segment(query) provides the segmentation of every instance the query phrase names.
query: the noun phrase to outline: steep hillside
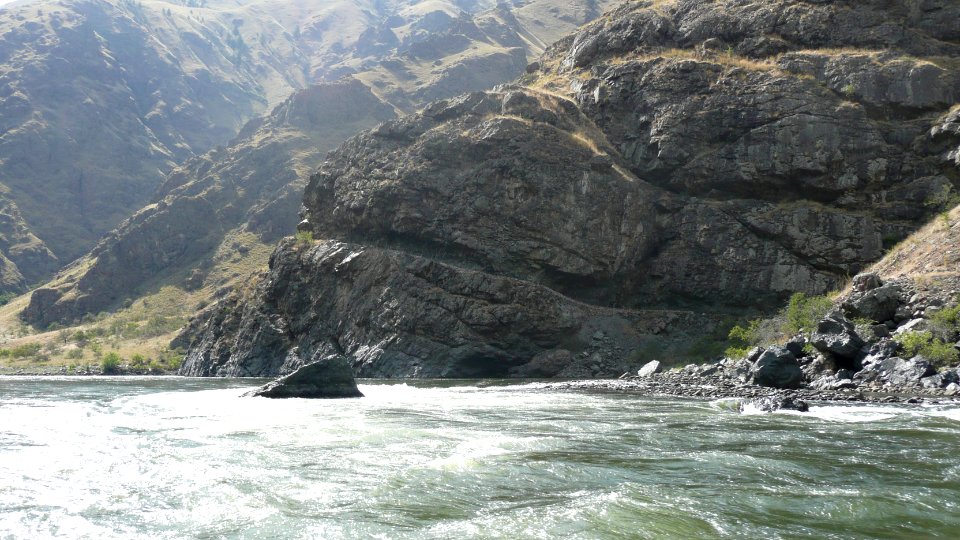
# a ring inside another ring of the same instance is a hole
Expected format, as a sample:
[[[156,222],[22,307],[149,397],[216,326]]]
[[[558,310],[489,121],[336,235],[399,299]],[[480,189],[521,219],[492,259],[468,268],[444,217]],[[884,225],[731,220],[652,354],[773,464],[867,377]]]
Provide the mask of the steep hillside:
[[[0,18],[0,113],[5,124],[0,129],[0,174],[11,227],[0,232],[17,238],[4,253],[24,276],[18,286],[33,284],[58,266],[82,254],[103,234],[145,202],[174,164],[230,139],[245,121],[263,110],[269,102],[263,84],[296,76],[297,69],[277,74],[278,65],[263,66],[259,72],[250,65],[237,64],[226,41],[232,24],[227,16],[212,14],[202,23],[185,8],[158,2],[139,3],[78,0],[53,3],[19,3],[4,9]],[[15,233],[18,228],[33,234],[32,238]],[[16,249],[33,243],[34,249]]]
[[[545,43],[538,35],[548,36],[586,21],[588,1],[538,0],[522,7],[556,6],[556,14],[542,29],[527,18],[512,16],[521,7],[481,0],[463,2],[355,0],[332,2],[295,2],[288,0],[207,0],[203,2],[162,0],[62,0],[17,3],[0,10],[0,247],[0,292],[22,292],[90,249],[101,236],[152,199],[165,176],[179,163],[229,141],[247,121],[279,105],[293,90],[353,73],[400,110],[413,110],[425,100],[483,88],[515,78]],[[381,82],[387,71],[400,83]]]
[[[304,225],[318,241],[281,242],[258,284],[239,291],[203,312],[177,342],[190,347],[183,373],[197,375],[274,375],[326,354],[346,354],[361,376],[436,376],[616,374],[655,345],[658,355],[678,354],[725,316],[771,309],[793,292],[823,293],[881,256],[885,247],[910,233],[952,195],[960,178],[954,157],[959,141],[949,111],[960,96],[960,29],[943,21],[958,20],[960,5],[930,1],[919,7],[881,1],[680,1],[629,2],[555,45],[520,85],[439,102],[416,115],[385,124],[342,145],[311,179],[304,194]]]
[[[378,99],[358,81],[346,80],[336,83],[322,84],[299,91],[265,117],[251,122],[229,146],[188,161],[168,175],[163,187],[165,197],[141,210],[102,240],[90,254],[79,260],[55,280],[34,292],[22,318],[43,328],[52,322],[77,322],[85,315],[116,308],[119,300],[134,299],[166,283],[193,290],[203,287],[221,243],[234,232],[253,232],[260,243],[271,243],[294,230],[305,180],[325,154],[350,135],[396,117],[393,108]],[[217,282],[210,287],[210,293],[226,284]],[[250,247],[246,246],[239,255],[248,255]]]

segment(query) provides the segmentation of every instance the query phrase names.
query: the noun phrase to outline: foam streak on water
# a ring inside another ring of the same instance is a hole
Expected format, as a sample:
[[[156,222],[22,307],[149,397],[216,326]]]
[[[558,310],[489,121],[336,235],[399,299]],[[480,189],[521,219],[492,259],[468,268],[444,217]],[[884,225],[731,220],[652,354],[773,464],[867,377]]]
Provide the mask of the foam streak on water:
[[[361,384],[367,397],[359,400],[270,400],[240,397],[255,381],[160,378],[0,378],[0,538],[641,538],[792,538],[955,537],[960,523],[960,409],[947,407],[814,406],[809,414],[739,414],[737,403],[657,399],[597,392],[561,392],[538,385],[477,386],[464,383]]]

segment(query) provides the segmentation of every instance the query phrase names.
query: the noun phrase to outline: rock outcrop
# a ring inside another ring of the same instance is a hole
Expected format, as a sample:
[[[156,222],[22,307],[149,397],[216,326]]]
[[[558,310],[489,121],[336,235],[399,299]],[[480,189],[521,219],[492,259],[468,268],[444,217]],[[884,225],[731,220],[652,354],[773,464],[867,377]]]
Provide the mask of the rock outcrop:
[[[246,394],[245,397],[290,398],[350,398],[363,397],[362,393],[358,388],[349,364],[344,357],[335,355],[318,359],[299,368],[295,371]]]
[[[823,293],[881,256],[884,241],[911,232],[959,177],[943,150],[956,142],[944,129],[944,117],[960,87],[953,65],[960,55],[951,29],[939,22],[959,8],[943,1],[936,10],[911,10],[893,2],[681,1],[628,3],[551,48],[520,83],[435,103],[423,111],[353,138],[330,155],[305,190],[302,228],[324,242],[307,250],[285,241],[254,294],[238,294],[203,314],[178,342],[190,346],[185,374],[271,373],[303,361],[288,352],[326,350],[351,356],[357,373],[396,376],[452,376],[519,373],[533,358],[572,359],[588,351],[582,330],[597,309],[625,320],[650,318],[650,307],[721,314],[773,308],[792,292]],[[454,316],[428,317],[412,297],[409,269],[388,280],[362,261],[356,276],[346,252],[385,259],[381,266],[443,268],[443,280],[417,283],[417,289]],[[824,325],[822,346],[854,367],[862,342],[838,319],[839,330]],[[892,295],[870,291],[850,308],[879,317],[888,315]],[[634,322],[616,338],[628,349],[655,333]],[[672,319],[655,331],[680,338],[690,322]],[[798,368],[782,384],[799,385]],[[498,308],[494,317],[488,304],[494,289]],[[441,333],[430,322],[447,320]]]
[[[102,237],[150,201],[172,168],[231,140],[246,123],[281,104],[294,91],[352,74],[400,111],[413,112],[427,101],[514,80],[557,31],[568,32],[589,20],[590,7],[613,5],[613,0],[539,0],[499,4],[495,0],[374,2],[301,2],[294,0],[263,0],[255,2],[143,2],[127,0],[65,0],[57,3],[35,2],[4,3],[0,17],[0,238],[0,282],[0,293],[21,291],[51,277],[57,269],[90,251]],[[18,212],[2,211],[12,203]]]
[[[350,358],[355,373],[361,377],[489,377],[557,375],[575,361],[599,365],[594,375],[605,376],[622,373],[626,351],[641,344],[645,335],[652,335],[667,314],[624,311],[581,304],[537,283],[473,270],[406,252],[334,241],[307,243],[285,240],[271,258],[271,268],[252,291],[239,291],[198,315],[175,345],[190,348],[180,373],[192,376],[270,376],[300,367],[314,358],[340,353]],[[611,334],[623,347],[619,352],[602,350],[593,336]],[[562,364],[546,373],[542,352],[560,353]],[[673,313],[677,327],[691,327],[699,319],[691,314]],[[612,359],[619,363],[600,371]]]

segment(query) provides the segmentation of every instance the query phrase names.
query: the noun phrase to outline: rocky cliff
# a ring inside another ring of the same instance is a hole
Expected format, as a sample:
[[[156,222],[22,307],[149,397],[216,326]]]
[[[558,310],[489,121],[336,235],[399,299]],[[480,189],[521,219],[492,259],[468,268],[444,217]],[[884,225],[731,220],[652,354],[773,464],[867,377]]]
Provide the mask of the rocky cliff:
[[[278,237],[292,232],[305,180],[318,166],[324,153],[352,135],[395,116],[394,111],[422,105],[423,96],[451,96],[465,89],[484,88],[515,77],[522,71],[528,54],[542,49],[542,41],[535,37],[570,27],[597,14],[578,9],[579,1],[558,7],[531,30],[532,20],[557,2],[540,0],[521,6],[502,5],[492,10],[483,2],[468,2],[459,7],[443,4],[405,6],[401,16],[394,12],[404,6],[387,3],[356,14],[357,2],[338,3],[308,21],[295,37],[261,33],[260,46],[270,45],[273,40],[293,39],[303,51],[313,51],[312,78],[324,78],[335,73],[356,72],[347,82],[328,83],[300,93],[268,117],[252,120],[226,149],[215,150],[175,168],[163,180],[151,203],[102,239],[92,252],[37,290],[22,318],[36,327],[70,324],[87,315],[116,309],[119,301],[135,299],[165,283],[194,288],[204,286],[214,292],[226,283],[207,279],[216,253],[233,251],[222,246],[230,231],[247,230],[257,234],[260,242],[275,242]],[[30,266],[35,272],[23,280],[12,263],[6,281],[34,283],[59,265],[54,257],[50,264]],[[404,71],[403,84],[383,85],[376,74],[386,63]],[[277,0],[270,16],[287,24],[296,19],[289,10],[308,9]],[[251,44],[249,62],[283,63],[285,57],[269,57]],[[253,267],[267,261],[260,250],[245,250],[238,257],[254,259],[242,263]],[[266,6],[251,2],[242,13],[259,16]],[[36,254],[26,253],[29,237],[20,248],[9,250],[23,260]],[[280,83],[266,78],[262,90],[274,95]],[[446,76],[464,69],[468,64],[473,75],[468,78]],[[343,42],[335,55],[329,45],[336,35]],[[420,70],[427,50],[430,55],[430,72]],[[366,29],[351,38],[343,26]],[[245,24],[234,27],[242,38],[249,30]],[[192,18],[191,24],[208,24]]]
[[[246,122],[271,110],[299,88],[352,74],[400,110],[412,110],[434,99],[515,79],[530,57],[543,51],[542,36],[586,22],[585,1],[536,0],[524,6],[479,0],[457,2],[346,0],[335,2],[298,2],[290,0],[208,0],[202,3],[161,0],[67,0],[55,3],[38,1],[16,3],[0,10],[0,244],[0,292],[20,292],[51,277],[57,269],[89,251],[107,233],[139,209],[167,194],[157,190],[174,167],[233,139]],[[526,12],[542,13],[553,6],[557,11],[539,27]]]
[[[179,342],[190,345],[184,374],[270,375],[289,370],[318,355],[347,354],[360,375],[441,376],[568,373],[583,362],[600,375],[653,337],[658,345],[686,340],[693,328],[706,329],[719,316],[772,308],[792,291],[823,293],[882,255],[885,244],[908,234],[955,190],[957,138],[949,108],[958,100],[958,29],[945,20],[956,20],[960,7],[951,2],[680,1],[627,3],[550,49],[519,85],[438,102],[417,115],[383,125],[342,145],[309,181],[304,197],[304,226],[320,244],[281,243],[259,285],[229,297],[197,318]],[[596,313],[616,318],[615,324],[595,325]]]

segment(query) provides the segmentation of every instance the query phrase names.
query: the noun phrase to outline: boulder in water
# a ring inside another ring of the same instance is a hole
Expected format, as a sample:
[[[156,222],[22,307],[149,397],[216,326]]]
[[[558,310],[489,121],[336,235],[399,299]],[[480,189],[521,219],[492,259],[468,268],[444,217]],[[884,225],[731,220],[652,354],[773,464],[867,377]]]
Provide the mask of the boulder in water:
[[[340,398],[363,397],[356,384],[350,367],[345,357],[334,355],[303,366],[292,373],[269,383],[244,395],[251,397],[284,398]]]
[[[771,396],[755,399],[745,403],[741,403],[740,409],[742,413],[746,404],[752,405],[759,410],[765,412],[773,412],[779,410],[794,410],[800,412],[807,412],[809,408],[808,404],[804,401],[789,396],[785,397]]]

